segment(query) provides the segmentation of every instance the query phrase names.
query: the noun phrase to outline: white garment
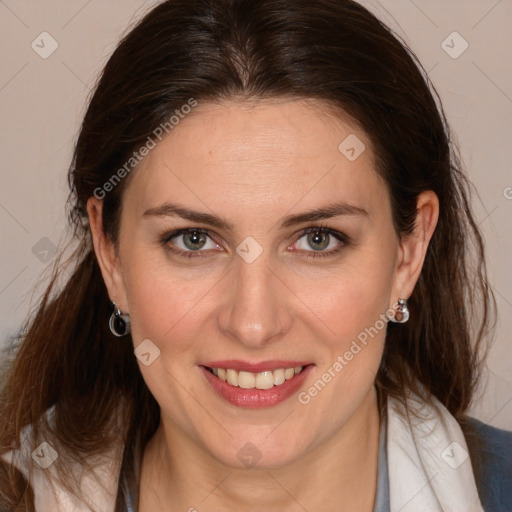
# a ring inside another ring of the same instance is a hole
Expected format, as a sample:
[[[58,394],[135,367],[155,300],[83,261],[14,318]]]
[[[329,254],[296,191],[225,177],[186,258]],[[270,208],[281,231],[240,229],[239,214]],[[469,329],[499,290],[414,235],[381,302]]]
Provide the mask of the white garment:
[[[405,412],[403,405],[396,400],[389,398],[387,408],[387,452],[390,504],[390,512],[484,512],[479,498],[463,432],[454,417],[435,399],[439,412],[427,405],[412,393],[407,400],[409,410],[414,411],[419,418]],[[57,484],[49,486],[42,472],[51,471],[51,467],[42,470],[31,458],[31,450],[34,445],[30,439],[30,429],[26,429],[21,449],[4,455],[5,460],[15,464],[28,478],[28,467],[34,468],[31,481],[34,492],[36,512],[83,512],[92,510],[87,504],[80,503]],[[114,511],[120,466],[120,450],[105,457],[95,465],[98,481],[90,475],[81,475],[80,486],[91,503],[93,510],[107,512]]]
[[[466,442],[462,431],[457,421],[441,403],[435,399],[439,413],[420,400],[414,394],[407,399],[408,407],[414,410],[419,418],[405,414],[403,405],[394,400],[388,400],[388,430],[387,449],[391,512],[484,512],[480,502]]]
[[[110,453],[103,456],[93,464],[94,474],[84,472],[80,463],[74,463],[70,469],[69,474],[73,476],[82,492],[86,502],[79,500],[59,484],[54,476],[55,472],[52,464],[45,468],[53,459],[58,452],[52,445],[48,446],[42,439],[36,444],[33,439],[32,427],[28,426],[23,429],[21,446],[19,450],[11,451],[1,456],[8,462],[15,465],[30,482],[34,493],[34,504],[36,512],[97,512],[109,512],[114,511],[116,499],[121,456],[120,446],[115,447]],[[47,417],[51,418],[53,407],[47,411]]]

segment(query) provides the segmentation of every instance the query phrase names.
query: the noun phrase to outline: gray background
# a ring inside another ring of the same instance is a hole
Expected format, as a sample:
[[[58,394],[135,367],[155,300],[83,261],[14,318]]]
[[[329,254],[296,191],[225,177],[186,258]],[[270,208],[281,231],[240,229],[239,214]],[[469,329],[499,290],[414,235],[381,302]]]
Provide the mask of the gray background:
[[[137,0],[0,0],[0,32],[1,64],[0,68],[1,154],[0,221],[1,245],[0,290],[0,343],[8,341],[16,332],[41,292],[56,249],[65,241],[65,201],[67,197],[66,173],[87,97],[99,73],[123,32],[157,2]],[[486,239],[491,283],[498,301],[499,317],[494,344],[488,359],[480,397],[475,403],[471,414],[493,425],[512,430],[512,269],[511,217],[512,211],[511,135],[512,117],[512,88],[510,28],[512,24],[512,0],[374,0],[362,2],[393,28],[415,51],[441,96],[449,122],[458,140],[467,171],[479,194],[473,199],[476,217]],[[48,57],[53,44],[59,47]]]

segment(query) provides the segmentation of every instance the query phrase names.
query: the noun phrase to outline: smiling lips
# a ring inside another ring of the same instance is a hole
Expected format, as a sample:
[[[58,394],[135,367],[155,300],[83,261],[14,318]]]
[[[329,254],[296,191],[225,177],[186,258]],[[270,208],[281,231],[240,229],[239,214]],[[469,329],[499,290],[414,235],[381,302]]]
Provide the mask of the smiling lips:
[[[256,364],[233,360],[211,362],[200,366],[208,382],[220,397],[234,405],[241,407],[261,408],[275,405],[287,399],[299,389],[314,365],[300,361],[269,361]]]

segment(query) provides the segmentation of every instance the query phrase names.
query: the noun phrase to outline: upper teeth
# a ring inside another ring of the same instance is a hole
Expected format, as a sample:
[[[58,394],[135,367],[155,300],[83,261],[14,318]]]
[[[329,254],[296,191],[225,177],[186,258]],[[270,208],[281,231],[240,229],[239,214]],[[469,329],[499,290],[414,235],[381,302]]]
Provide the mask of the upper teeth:
[[[283,384],[285,380],[289,380],[303,369],[302,365],[294,368],[281,369],[277,369],[273,371],[265,371],[257,373],[253,373],[244,371],[239,371],[232,369],[216,368],[212,368],[213,373],[222,380],[233,386],[237,386],[246,389],[268,389]]]

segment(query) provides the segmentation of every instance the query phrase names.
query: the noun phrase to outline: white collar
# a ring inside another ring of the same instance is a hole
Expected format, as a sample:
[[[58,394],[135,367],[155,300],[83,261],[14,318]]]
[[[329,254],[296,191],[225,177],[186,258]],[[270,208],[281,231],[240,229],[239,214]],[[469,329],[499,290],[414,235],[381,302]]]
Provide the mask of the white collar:
[[[401,403],[394,399],[388,397],[387,455],[391,512],[484,512],[480,502],[464,435],[457,421],[441,403],[433,397],[438,412],[415,395],[410,394],[407,400],[409,414]]]

